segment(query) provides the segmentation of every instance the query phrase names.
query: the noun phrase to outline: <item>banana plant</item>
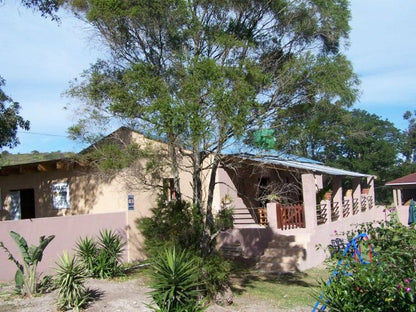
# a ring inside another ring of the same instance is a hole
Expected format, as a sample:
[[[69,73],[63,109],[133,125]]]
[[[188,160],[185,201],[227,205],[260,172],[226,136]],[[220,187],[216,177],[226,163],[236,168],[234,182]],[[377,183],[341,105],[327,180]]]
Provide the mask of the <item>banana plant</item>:
[[[54,239],[55,235],[51,235],[47,237],[43,236],[39,237],[39,246],[28,245],[26,240],[20,235],[14,231],[10,231],[10,235],[15,242],[19,249],[23,260],[21,264],[4,245],[1,241],[0,246],[8,255],[8,259],[12,261],[18,268],[15,275],[16,290],[21,294],[30,296],[36,293],[37,289],[36,269],[38,264],[42,259],[44,250],[53,239]]]

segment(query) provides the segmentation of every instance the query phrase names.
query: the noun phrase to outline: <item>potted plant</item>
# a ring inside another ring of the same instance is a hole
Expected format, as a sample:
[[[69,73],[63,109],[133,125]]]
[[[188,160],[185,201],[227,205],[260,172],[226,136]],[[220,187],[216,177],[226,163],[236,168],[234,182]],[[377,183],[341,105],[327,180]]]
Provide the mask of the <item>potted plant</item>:
[[[369,188],[364,188],[361,190],[361,194],[364,195],[368,195],[370,190]]]
[[[324,199],[327,200],[331,200],[332,198],[332,190],[328,190],[324,195]]]

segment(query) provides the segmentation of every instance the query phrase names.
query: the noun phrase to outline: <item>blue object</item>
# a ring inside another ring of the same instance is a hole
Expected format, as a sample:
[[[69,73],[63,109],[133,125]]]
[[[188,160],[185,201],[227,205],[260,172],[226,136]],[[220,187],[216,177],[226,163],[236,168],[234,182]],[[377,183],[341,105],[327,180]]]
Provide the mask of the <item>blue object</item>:
[[[414,200],[412,199],[409,206],[409,210],[408,225],[410,225],[416,223],[416,206]]]
[[[368,240],[368,237],[366,233],[361,233],[356,236],[348,243],[343,252],[342,257],[337,264],[337,267],[339,267],[344,259],[349,253],[353,258],[356,254],[362,264],[369,264],[369,262],[365,261],[361,254],[358,246],[357,241],[364,239]],[[323,298],[323,293],[319,298],[314,307],[312,311],[313,312],[319,311],[323,311],[327,308],[325,304],[320,305]],[[329,285],[331,282],[332,278],[340,273],[336,268],[332,273],[326,284]],[[352,276],[352,273],[342,271],[341,274]],[[374,256],[376,255],[371,245],[370,247],[372,252]]]

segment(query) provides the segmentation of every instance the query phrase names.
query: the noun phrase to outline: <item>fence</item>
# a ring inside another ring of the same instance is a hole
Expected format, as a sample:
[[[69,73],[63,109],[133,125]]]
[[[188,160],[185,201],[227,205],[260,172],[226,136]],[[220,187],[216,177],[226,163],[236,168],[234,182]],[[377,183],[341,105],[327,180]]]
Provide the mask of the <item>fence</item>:
[[[21,261],[20,253],[15,243],[9,235],[10,230],[18,233],[26,239],[29,245],[38,245],[39,237],[43,235],[55,235],[55,237],[46,248],[42,260],[39,264],[38,269],[38,273],[47,274],[53,273],[53,268],[57,266],[55,263],[65,250],[71,253],[77,240],[81,237],[89,236],[90,237],[96,236],[103,229],[109,229],[118,232],[126,242],[126,233],[127,219],[126,212],[119,212],[117,213],[89,214],[87,215],[66,216],[7,221],[0,221],[0,239],[13,255]],[[8,258],[6,253],[0,249],[0,281],[8,281],[13,279],[16,271],[16,266]],[[127,253],[125,250],[123,260],[127,260]]]
[[[277,222],[277,227],[283,230],[289,229],[305,228],[304,205],[282,205],[278,203],[276,204]]]

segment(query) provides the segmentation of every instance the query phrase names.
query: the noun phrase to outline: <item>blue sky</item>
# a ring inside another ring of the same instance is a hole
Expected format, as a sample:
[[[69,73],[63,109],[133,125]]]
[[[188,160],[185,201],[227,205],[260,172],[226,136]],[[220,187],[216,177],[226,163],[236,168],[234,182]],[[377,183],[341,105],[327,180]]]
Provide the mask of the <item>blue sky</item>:
[[[5,92],[22,106],[21,115],[32,122],[30,133],[19,132],[20,145],[12,150],[13,153],[23,153],[35,150],[42,152],[51,151],[79,151],[83,146],[66,138],[66,130],[75,120],[71,113],[62,108],[72,100],[61,96],[62,92],[68,88],[68,83],[77,76],[99,57],[105,57],[105,52],[89,27],[69,15],[64,15],[60,25],[40,17],[40,15],[20,6],[18,0],[7,0],[0,7],[0,75],[6,79]],[[416,2],[412,0],[351,0],[352,14],[350,40],[350,44],[346,53],[361,81],[361,98],[353,107],[364,109],[391,121],[400,129],[405,129],[408,124],[401,117],[406,110],[415,110],[416,94],[416,18]]]

